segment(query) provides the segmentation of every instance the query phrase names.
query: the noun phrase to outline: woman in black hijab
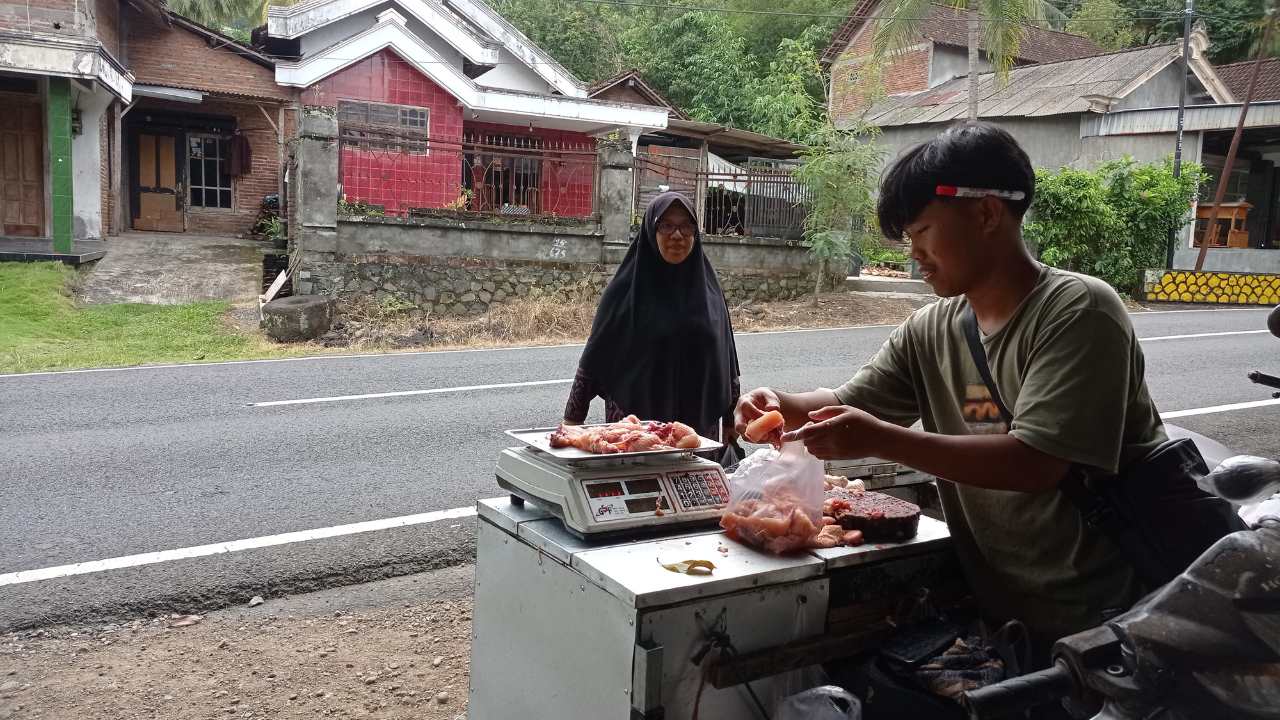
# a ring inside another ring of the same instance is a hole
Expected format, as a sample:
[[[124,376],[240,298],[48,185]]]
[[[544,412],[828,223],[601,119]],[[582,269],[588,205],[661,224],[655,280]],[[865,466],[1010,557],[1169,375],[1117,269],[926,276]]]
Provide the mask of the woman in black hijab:
[[[604,398],[607,421],[614,422],[631,413],[645,420],[683,421],[705,437],[721,438],[731,447],[733,407],[739,394],[739,368],[728,309],[715,272],[704,253],[695,213],[689,201],[680,193],[668,192],[658,196],[648,205],[641,230],[602,296],[564,414],[565,424],[581,424],[586,418],[592,398]]]

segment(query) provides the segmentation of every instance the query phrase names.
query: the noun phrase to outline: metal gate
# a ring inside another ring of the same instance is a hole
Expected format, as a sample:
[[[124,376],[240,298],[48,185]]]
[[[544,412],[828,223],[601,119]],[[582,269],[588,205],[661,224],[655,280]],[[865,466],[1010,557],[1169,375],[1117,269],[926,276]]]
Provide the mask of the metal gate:
[[[798,239],[802,237],[809,201],[808,190],[787,170],[743,167],[741,172],[713,172],[700,168],[698,159],[639,154],[636,161],[635,208],[640,214],[656,194],[667,190],[685,193],[698,209],[703,233],[709,235],[730,235]]]

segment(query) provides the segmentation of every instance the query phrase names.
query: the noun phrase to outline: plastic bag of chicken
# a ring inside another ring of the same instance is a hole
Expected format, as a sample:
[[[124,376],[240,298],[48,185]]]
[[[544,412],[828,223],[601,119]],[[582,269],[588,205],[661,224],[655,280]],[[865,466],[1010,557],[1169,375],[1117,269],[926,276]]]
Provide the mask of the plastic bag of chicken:
[[[806,548],[821,528],[821,513],[824,496],[824,463],[808,452],[802,443],[785,443],[780,451],[771,449],[758,450],[743,461],[730,477],[730,501],[721,519],[721,525],[731,538],[775,554],[797,551]]]

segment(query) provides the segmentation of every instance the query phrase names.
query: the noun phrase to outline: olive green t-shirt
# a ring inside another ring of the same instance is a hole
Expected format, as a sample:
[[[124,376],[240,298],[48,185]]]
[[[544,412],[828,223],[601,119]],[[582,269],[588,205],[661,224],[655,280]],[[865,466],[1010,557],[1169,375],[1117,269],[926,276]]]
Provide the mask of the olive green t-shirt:
[[[836,393],[841,402],[906,427],[919,419],[926,431],[951,435],[1007,432],[1031,447],[1061,459],[1114,473],[1153,450],[1166,436],[1145,384],[1143,354],[1122,301],[1108,285],[1094,278],[1044,267],[1033,290],[1005,326],[982,340],[1000,397],[1013,414],[1012,429],[1006,428],[969,353],[960,319],[969,304],[964,297],[944,299],[921,309],[895,330],[873,359]],[[1110,539],[1085,526],[1076,508],[1057,490],[1034,493],[989,490],[940,481],[939,488],[953,543],[975,596],[992,619],[1021,619],[1035,634],[1060,636],[1098,625],[1105,610],[1128,607],[1137,597],[1138,586],[1131,568]]]

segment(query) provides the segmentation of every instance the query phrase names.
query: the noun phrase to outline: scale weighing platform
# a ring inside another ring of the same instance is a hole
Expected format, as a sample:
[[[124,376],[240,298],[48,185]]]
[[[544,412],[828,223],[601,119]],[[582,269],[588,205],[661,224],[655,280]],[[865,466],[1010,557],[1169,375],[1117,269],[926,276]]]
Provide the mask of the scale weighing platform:
[[[694,452],[717,451],[724,447],[718,442],[704,438],[697,450],[671,449],[604,455],[591,454],[574,448],[551,448],[548,437],[556,428],[538,428],[506,432],[525,446],[505,449],[500,453],[496,471],[498,484],[519,500],[533,502],[560,518],[567,530],[580,537],[611,537],[716,525],[729,498],[727,478],[719,464],[699,457]]]

